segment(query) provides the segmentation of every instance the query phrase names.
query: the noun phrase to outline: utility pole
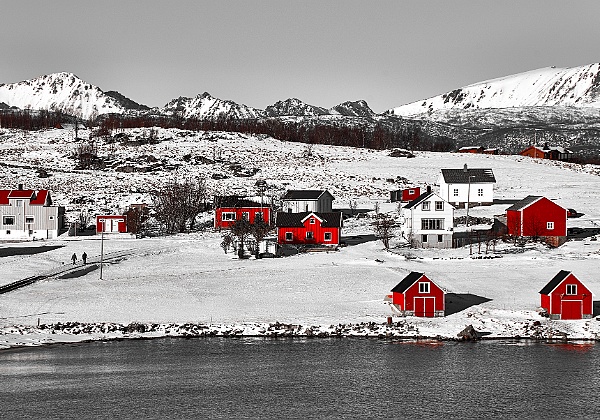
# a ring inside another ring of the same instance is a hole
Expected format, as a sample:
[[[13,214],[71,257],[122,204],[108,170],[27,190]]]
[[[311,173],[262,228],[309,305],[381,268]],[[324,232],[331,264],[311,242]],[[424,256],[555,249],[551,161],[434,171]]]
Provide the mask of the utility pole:
[[[104,237],[105,223],[106,219],[101,219],[100,221],[102,225],[101,238],[101,248],[100,267],[100,280],[103,280],[103,247]]]

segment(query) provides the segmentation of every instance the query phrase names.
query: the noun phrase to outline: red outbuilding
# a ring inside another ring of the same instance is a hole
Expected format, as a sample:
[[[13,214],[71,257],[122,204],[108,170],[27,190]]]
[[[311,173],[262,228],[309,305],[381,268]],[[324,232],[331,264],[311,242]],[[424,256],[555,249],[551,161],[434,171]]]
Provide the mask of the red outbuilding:
[[[408,202],[412,201],[417,198],[421,195],[421,191],[420,187],[409,187],[411,188],[399,189],[401,190],[390,191],[390,202],[396,202],[400,201],[403,202]]]
[[[277,229],[278,244],[311,245],[329,245],[334,246],[339,245],[343,223],[342,212],[327,213],[307,212],[297,213],[277,212],[276,216],[275,225]]]
[[[544,308],[551,319],[559,319],[563,320],[572,319],[590,319],[593,315],[593,297],[591,291],[569,271],[562,270],[539,292],[541,295],[541,307]]]
[[[546,238],[548,242],[556,246],[560,245],[566,240],[567,232],[567,209],[542,196],[529,196],[524,199],[514,204],[506,210],[506,219],[507,233],[514,236],[535,237],[539,237]]]
[[[392,303],[401,311],[407,315],[412,315],[420,317],[433,317],[445,315],[445,292],[431,280],[422,273],[412,272],[397,285],[392,290]]]
[[[122,215],[97,215],[96,218],[96,230],[97,234],[103,233],[127,233],[127,223],[126,216]]]
[[[217,229],[229,228],[235,222],[244,218],[253,224],[261,217],[268,224],[270,224],[271,212],[270,206],[235,196],[215,197],[215,209],[214,228]]]

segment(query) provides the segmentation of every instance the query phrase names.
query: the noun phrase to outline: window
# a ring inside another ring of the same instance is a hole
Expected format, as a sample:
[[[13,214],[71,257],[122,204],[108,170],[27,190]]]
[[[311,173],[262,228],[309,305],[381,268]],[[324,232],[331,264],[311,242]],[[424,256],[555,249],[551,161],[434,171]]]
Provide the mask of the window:
[[[249,214],[251,213],[247,212],[242,212],[242,219],[248,221],[249,221]]]
[[[3,216],[3,225],[14,225],[15,223],[15,216]]]
[[[325,232],[324,235],[324,240],[327,241],[331,241],[332,239],[332,233],[330,232]]]
[[[420,282],[419,285],[419,293],[430,293],[430,284],[426,282]]]
[[[438,235],[438,241],[439,243],[443,242],[443,235]]]
[[[17,200],[16,202],[16,206],[18,207],[22,207],[23,205],[23,200]]]
[[[444,209],[444,202],[442,201],[436,201],[435,204],[435,210],[438,211],[443,211]]]
[[[10,230],[6,230],[6,234],[8,235],[12,233],[11,232]]]
[[[459,192],[458,188],[454,188],[456,189],[453,189],[453,195],[454,197],[458,197],[459,193]]]
[[[314,235],[312,231],[307,231],[306,234],[306,239],[313,239],[314,237]]]
[[[577,285],[575,284],[567,284],[566,287],[566,295],[577,295]]]
[[[315,224],[315,219],[314,218],[310,218],[309,224],[310,223],[311,224]]]
[[[288,241],[292,241],[293,239],[293,233],[291,232],[285,232],[285,240]]]
[[[416,192],[412,189],[409,189],[408,192],[409,195],[414,195],[415,193]]]
[[[422,210],[425,211],[429,211],[430,209],[430,202],[428,201],[426,201],[422,203]]]
[[[427,243],[428,241],[428,235],[422,235],[422,243]]]
[[[255,220],[254,218],[255,222],[256,222],[260,220],[264,221],[264,217],[263,212],[255,212]]]
[[[478,188],[477,193],[478,197],[483,197],[483,190],[482,188]]]
[[[222,215],[222,220],[225,221],[234,221],[236,220],[236,216],[235,212],[223,212]]]
[[[28,224],[33,224],[34,222],[34,216],[25,216],[25,223]]]
[[[49,216],[49,220],[54,220],[55,218],[55,216],[51,215]]]
[[[547,230],[553,230],[554,228],[554,222],[547,222]]]
[[[424,230],[443,230],[444,228],[444,219],[422,219],[421,222],[421,229]]]

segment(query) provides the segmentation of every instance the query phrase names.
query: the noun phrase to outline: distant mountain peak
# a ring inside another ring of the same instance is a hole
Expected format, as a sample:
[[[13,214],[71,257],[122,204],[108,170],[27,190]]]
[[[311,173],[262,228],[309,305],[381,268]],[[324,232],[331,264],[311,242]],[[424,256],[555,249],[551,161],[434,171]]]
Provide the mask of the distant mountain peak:
[[[289,98],[283,101],[279,101],[265,109],[265,113],[269,116],[309,116],[328,115],[329,111],[324,108],[310,105],[296,98]]]

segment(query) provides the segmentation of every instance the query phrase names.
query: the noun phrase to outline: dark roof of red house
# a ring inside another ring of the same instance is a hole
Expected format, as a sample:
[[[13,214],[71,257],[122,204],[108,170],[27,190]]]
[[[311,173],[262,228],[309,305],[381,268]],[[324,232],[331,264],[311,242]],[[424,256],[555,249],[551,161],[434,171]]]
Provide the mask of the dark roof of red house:
[[[534,196],[530,195],[519,201],[515,203],[506,210],[521,210],[527,207],[542,198],[544,197],[540,196]]]
[[[425,275],[422,273],[416,272],[412,272],[406,276],[402,281],[391,290],[393,292],[399,293],[403,293],[422,277]]]
[[[551,280],[549,281],[539,293],[542,294],[546,295],[550,293],[564,280],[571,274],[571,272],[563,270],[562,270]]]
[[[215,207],[220,208],[254,208],[261,207],[261,204],[257,202],[237,196],[223,196],[221,197],[215,197]],[[270,207],[267,203],[262,205],[263,208]]]
[[[281,200],[316,200],[320,198],[324,194],[330,195],[332,200],[334,199],[332,195],[326,190],[288,190]]]
[[[466,184],[470,182],[473,183],[495,183],[496,181],[492,169],[473,168],[465,168],[461,169],[442,169],[441,171],[445,182],[449,184]]]
[[[342,213],[340,212],[325,213],[311,212],[292,213],[286,212],[277,212],[275,226],[278,227],[302,227],[304,226],[303,222],[308,216],[312,214],[322,220],[321,227],[341,227],[343,222]]]

